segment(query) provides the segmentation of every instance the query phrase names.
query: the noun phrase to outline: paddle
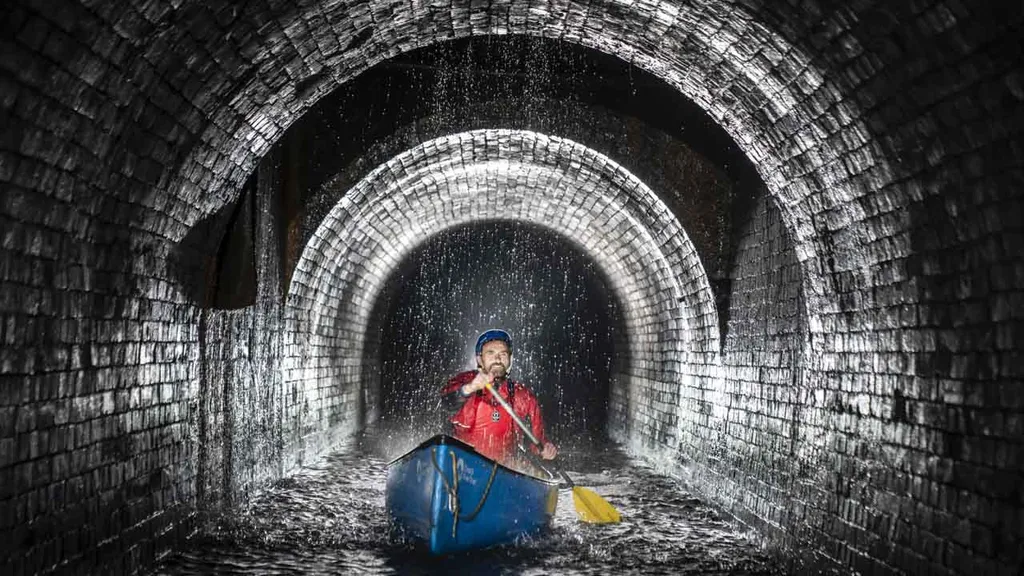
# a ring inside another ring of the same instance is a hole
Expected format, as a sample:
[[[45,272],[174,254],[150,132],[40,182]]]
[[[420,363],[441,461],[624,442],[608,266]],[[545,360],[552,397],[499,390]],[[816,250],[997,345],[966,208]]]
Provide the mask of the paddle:
[[[620,514],[613,506],[593,491],[587,488],[576,485],[563,469],[556,469],[572,490],[575,508],[580,520],[590,523],[616,523],[620,521]],[[542,447],[540,442],[507,402],[493,387],[489,382],[484,386],[493,396],[535,446]]]

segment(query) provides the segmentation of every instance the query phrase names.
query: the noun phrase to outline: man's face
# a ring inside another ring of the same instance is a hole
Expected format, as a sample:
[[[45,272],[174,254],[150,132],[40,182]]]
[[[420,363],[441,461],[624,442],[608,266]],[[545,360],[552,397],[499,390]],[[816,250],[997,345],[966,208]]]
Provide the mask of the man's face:
[[[493,340],[484,344],[482,348],[481,353],[477,358],[478,364],[484,372],[496,378],[502,378],[506,376],[510,365],[510,352],[506,343],[500,340]]]

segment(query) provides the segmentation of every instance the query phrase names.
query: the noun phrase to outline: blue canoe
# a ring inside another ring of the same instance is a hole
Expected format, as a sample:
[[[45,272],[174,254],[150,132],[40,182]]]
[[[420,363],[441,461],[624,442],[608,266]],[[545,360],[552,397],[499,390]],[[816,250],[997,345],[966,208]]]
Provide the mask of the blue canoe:
[[[437,435],[389,464],[386,489],[386,506],[393,530],[400,539],[427,547],[431,554],[439,555],[513,542],[520,536],[540,532],[551,524],[557,502],[558,482],[552,479],[542,479],[513,470],[481,455],[469,445],[446,435]]]

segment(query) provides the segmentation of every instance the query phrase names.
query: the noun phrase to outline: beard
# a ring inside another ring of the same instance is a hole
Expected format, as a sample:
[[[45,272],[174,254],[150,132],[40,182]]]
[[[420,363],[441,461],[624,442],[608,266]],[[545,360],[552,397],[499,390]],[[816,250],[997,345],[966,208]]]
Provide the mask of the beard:
[[[488,369],[488,373],[492,376],[497,378],[501,378],[506,376],[507,372],[507,368],[503,365],[499,363],[496,363],[491,365]]]

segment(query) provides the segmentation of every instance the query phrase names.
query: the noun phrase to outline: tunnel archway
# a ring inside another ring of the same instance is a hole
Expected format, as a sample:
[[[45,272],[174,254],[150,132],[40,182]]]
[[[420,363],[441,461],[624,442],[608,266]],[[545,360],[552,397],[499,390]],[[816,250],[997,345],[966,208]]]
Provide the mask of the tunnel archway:
[[[625,441],[643,444],[654,438],[678,437],[678,430],[667,425],[678,421],[679,405],[702,402],[713,385],[707,368],[716,361],[719,344],[717,313],[707,277],[685,232],[654,192],[608,158],[571,141],[524,131],[481,130],[432,140],[403,153],[372,172],[335,205],[305,249],[292,278],[285,315],[288,338],[285,343],[285,396],[295,398],[287,416],[298,431],[315,429],[318,422],[355,428],[377,415],[363,413],[366,406],[378,406],[377,389],[364,389],[364,380],[377,377],[365,363],[366,347],[378,345],[366,337],[373,305],[391,271],[422,239],[446,228],[482,220],[509,219],[534,223],[575,239],[600,268],[623,307],[622,311],[629,351],[629,373],[614,375],[611,398],[610,432]],[[667,397],[657,391],[667,387]]]
[[[880,193],[894,182],[882,143],[875,141],[858,100],[843,96],[853,89],[843,84],[845,77],[824,74],[835,62],[812,59],[796,40],[806,23],[804,19],[729,5],[707,10],[692,6],[602,6],[611,12],[600,20],[613,23],[591,31],[586,24],[592,5],[580,9],[581,18],[547,22],[544,10],[496,21],[472,12],[439,16],[416,5],[405,15],[390,10],[381,25],[344,31],[343,36],[360,40],[344,47],[359,53],[339,57],[345,71],[336,76],[329,65],[308,76],[280,118],[292,118],[350,76],[394,54],[450,39],[495,33],[533,34],[577,42],[627,60],[667,81],[704,108],[732,135],[765,180],[795,244],[805,286],[803,304],[808,311],[807,336],[802,343],[808,378],[797,386],[828,387],[828,371],[844,361],[831,333],[859,330],[860,312],[874,306],[876,280],[902,275],[900,259],[909,252],[908,237],[900,233],[909,223],[906,213],[889,210],[890,195]],[[727,416],[727,398],[700,394],[694,422],[679,422],[679,428],[703,428],[711,419],[720,428]],[[805,449],[818,460],[828,449],[817,443],[818,435]],[[404,35],[387,28],[397,20],[412,24]],[[860,202],[867,191],[878,191],[879,202]],[[833,427],[834,415],[824,412],[816,420]],[[275,134],[280,132],[260,117],[256,123]],[[741,26],[735,27],[739,15],[748,15]],[[887,223],[882,229],[873,221],[882,218]],[[263,135],[252,134],[255,142],[264,141]],[[700,24],[681,29],[680,22]],[[395,40],[378,44],[378,36]],[[672,446],[675,437],[660,445]],[[252,124],[239,120],[241,129]]]
[[[318,50],[309,52],[296,72],[302,79],[279,79],[279,101],[266,98],[269,86],[260,80],[231,87],[235,101],[264,101],[264,106],[242,111],[223,106],[215,115],[223,120],[209,127],[200,140],[214,143],[233,133],[234,147],[223,170],[210,171],[202,145],[185,163],[184,180],[170,187],[184,194],[187,204],[200,207],[223,203],[286,126],[336,86],[393,55],[440,42],[471,36],[514,34],[536,35],[579,44],[621,58],[662,78],[707,111],[731,134],[753,163],[778,200],[785,221],[797,243],[808,289],[807,305],[813,316],[823,312],[832,323],[847,321],[839,310],[838,274],[860,287],[872,286],[873,264],[910,248],[893,239],[883,248],[877,245],[875,231],[862,223],[869,212],[856,201],[864,190],[884,187],[893,181],[882,146],[874,140],[857,100],[842,97],[851,89],[824,70],[834,63],[810,57],[805,47],[791,39],[808,27],[799,7],[742,7],[726,3],[703,6],[686,4],[620,5],[612,2],[582,5],[570,1],[565,19],[541,6],[498,2],[483,10],[449,11],[416,4],[407,6],[341,5],[327,11],[303,6],[283,7],[276,18],[317,39]],[[264,66],[280,57],[274,50],[252,50],[254,66]],[[196,196],[195,176],[228,195]],[[854,259],[836,253],[858,249]],[[856,262],[855,266],[836,265],[844,260]],[[814,320],[811,330],[816,333],[821,323]],[[288,44],[286,33],[277,41]]]

